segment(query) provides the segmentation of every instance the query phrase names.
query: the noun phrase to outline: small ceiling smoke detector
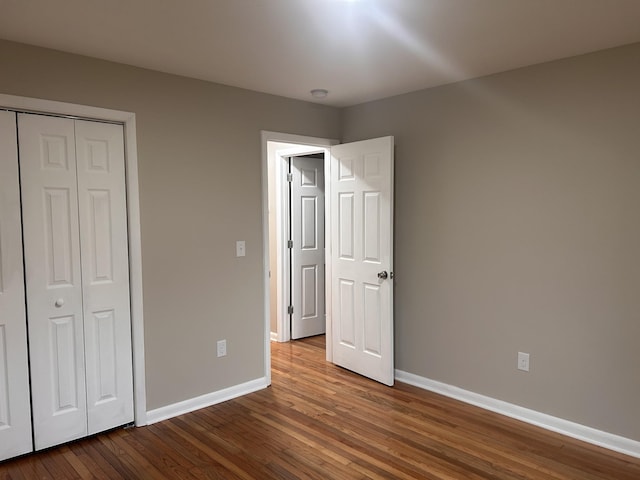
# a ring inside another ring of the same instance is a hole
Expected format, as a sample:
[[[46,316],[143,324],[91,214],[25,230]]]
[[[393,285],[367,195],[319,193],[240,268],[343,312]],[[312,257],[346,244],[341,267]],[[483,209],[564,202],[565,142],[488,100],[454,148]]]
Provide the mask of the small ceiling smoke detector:
[[[325,89],[314,89],[310,91],[310,92],[313,97],[317,99],[322,99],[326,98],[329,92]]]

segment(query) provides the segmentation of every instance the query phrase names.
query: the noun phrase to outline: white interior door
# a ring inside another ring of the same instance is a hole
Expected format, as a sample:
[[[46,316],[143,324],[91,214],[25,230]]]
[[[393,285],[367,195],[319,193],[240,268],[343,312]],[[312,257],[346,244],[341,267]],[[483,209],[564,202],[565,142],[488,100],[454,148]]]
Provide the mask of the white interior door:
[[[23,215],[24,245],[31,374],[34,438],[36,449],[41,449],[87,435],[87,424],[82,293],[77,195],[74,121],[70,119],[21,114],[18,117]]]
[[[133,422],[133,391],[130,313],[125,184],[124,141],[122,126],[88,121],[75,121],[75,127],[81,260],[86,369],[88,435]]]
[[[296,339],[325,333],[325,292],[324,197],[324,163],[322,159],[305,157],[291,157],[291,224],[293,245],[291,258],[292,278],[291,296],[293,309],[291,320],[291,338]]]
[[[16,114],[2,111],[0,115],[0,461],[32,451],[31,421],[25,304],[18,167],[16,124]]]
[[[331,147],[331,181],[330,200],[331,232],[331,261],[332,343],[334,363],[387,385],[394,385],[393,321],[393,137],[385,137]]]
[[[131,422],[133,418],[132,350],[131,341],[123,131],[122,126],[61,118],[22,114],[18,117],[24,227],[24,244],[33,405],[33,427],[36,450],[45,448]]]

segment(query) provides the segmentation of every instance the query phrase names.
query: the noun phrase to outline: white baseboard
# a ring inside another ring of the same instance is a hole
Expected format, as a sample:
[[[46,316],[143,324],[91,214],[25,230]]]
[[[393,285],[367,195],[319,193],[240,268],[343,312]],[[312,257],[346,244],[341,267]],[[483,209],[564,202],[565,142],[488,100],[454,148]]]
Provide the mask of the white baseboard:
[[[402,382],[427,390],[519,420],[577,439],[618,452],[635,457],[640,458],[640,442],[589,427],[499,400],[406,372],[399,370],[395,370],[395,379]]]
[[[277,332],[270,332],[270,340],[274,342],[277,342],[278,340],[278,336]]]
[[[147,425],[148,425],[213,405],[244,395],[266,388],[269,384],[266,377],[262,377],[245,383],[207,394],[153,410],[147,412]]]

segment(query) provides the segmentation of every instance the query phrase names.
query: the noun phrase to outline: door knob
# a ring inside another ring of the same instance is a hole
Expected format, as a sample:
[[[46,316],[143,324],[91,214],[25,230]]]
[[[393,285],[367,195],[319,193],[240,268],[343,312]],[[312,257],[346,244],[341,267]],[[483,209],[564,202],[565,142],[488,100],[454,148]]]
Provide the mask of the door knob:
[[[378,272],[377,277],[378,275],[378,278],[383,280],[388,278],[388,272],[386,271],[380,271],[382,272]]]
[[[59,308],[60,307],[64,305],[64,299],[60,298],[58,298],[55,302],[55,306]]]

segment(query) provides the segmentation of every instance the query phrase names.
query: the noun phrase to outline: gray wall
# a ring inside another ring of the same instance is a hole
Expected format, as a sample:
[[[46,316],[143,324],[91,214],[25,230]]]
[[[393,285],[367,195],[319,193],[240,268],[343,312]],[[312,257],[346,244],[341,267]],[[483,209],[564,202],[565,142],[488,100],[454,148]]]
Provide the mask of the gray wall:
[[[148,408],[152,409],[260,377],[263,372],[263,319],[260,142],[260,129],[349,140],[388,135],[396,136],[396,368],[637,440],[639,440],[640,292],[640,144],[640,44],[533,67],[339,110],[48,50],[0,41],[0,92],[130,111],[137,113],[147,373]],[[517,350],[531,353],[531,373],[515,370]],[[229,357],[215,359],[215,340],[227,338]],[[247,240],[247,258],[235,259],[234,241]]]
[[[339,137],[339,110],[316,105],[19,44],[0,41],[0,93],[40,98],[135,112],[137,119],[143,272],[148,408],[153,409],[261,377],[264,373],[264,341],[260,129],[330,138]],[[227,338],[228,356],[217,360],[215,341]],[[246,239],[247,257],[235,258],[235,240]]]
[[[640,238],[640,44],[541,65],[347,108],[343,117],[343,140],[348,141],[393,134],[396,140],[395,227],[395,273],[396,368],[636,440],[640,440]],[[531,353],[531,373],[516,371],[517,351]]]

